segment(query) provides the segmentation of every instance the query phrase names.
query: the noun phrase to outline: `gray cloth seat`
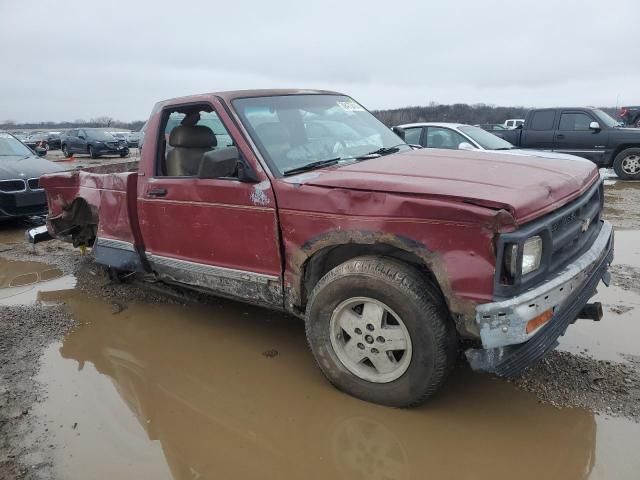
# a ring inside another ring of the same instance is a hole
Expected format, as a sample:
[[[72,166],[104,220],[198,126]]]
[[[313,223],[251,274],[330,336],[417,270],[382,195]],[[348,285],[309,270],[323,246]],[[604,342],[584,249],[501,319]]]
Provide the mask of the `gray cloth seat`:
[[[197,125],[193,126],[181,125],[173,129],[170,134],[169,140],[169,144],[172,148],[168,153],[166,161],[167,176],[196,176],[199,171],[201,162],[204,154],[217,146],[217,141],[215,135],[209,127]]]

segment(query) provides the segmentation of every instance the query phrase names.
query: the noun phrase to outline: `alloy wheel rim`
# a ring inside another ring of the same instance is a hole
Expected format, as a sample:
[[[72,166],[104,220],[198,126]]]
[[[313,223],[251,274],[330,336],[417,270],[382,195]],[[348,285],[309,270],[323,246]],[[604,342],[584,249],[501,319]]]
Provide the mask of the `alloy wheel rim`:
[[[402,319],[387,305],[375,299],[367,297],[353,297],[342,302],[333,310],[330,323],[331,344],[341,363],[352,373],[362,379],[376,383],[387,383],[395,380],[404,374],[410,364],[412,355],[412,345],[409,333]]]
[[[640,173],[640,155],[633,154],[635,155],[630,155],[624,158],[621,163],[621,168],[626,174],[633,175]]]

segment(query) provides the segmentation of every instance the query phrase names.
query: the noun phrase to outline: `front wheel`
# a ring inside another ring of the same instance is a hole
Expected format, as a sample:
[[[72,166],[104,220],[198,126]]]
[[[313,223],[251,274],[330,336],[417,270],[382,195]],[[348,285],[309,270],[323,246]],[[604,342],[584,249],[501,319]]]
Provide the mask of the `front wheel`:
[[[363,400],[395,407],[411,407],[423,402],[439,389],[455,362],[457,350],[457,340],[453,323],[437,289],[419,273],[408,265],[386,257],[366,256],[348,261],[336,267],[324,276],[313,290],[307,307],[306,320],[307,339],[317,362],[324,374],[337,388]]]
[[[640,148],[628,148],[619,153],[615,158],[613,164],[613,168],[616,174],[620,179],[627,180],[640,180]]]

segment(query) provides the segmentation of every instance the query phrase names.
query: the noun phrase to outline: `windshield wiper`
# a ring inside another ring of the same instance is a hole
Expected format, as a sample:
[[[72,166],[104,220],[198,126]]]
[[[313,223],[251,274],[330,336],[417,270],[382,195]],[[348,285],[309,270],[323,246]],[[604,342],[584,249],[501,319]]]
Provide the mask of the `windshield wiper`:
[[[397,152],[401,146],[407,145],[406,143],[402,143],[389,147],[382,147],[374,151],[364,154],[360,155],[355,158],[360,159],[365,159],[374,156],[383,156],[388,154]]]
[[[333,158],[317,161],[301,166],[286,170],[282,173],[285,175],[291,175],[304,172],[318,168],[334,165],[345,159],[342,157]]]

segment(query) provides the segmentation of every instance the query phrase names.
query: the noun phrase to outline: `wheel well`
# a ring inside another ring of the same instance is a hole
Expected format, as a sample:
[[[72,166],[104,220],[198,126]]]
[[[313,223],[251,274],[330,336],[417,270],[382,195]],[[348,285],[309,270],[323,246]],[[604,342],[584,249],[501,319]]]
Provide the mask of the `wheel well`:
[[[337,266],[351,259],[365,255],[379,255],[395,259],[412,266],[422,273],[427,279],[438,291],[444,302],[444,297],[437,278],[421,258],[413,253],[387,244],[345,244],[326,247],[313,254],[305,263],[303,267],[304,271],[303,275],[301,293],[302,308],[305,308],[309,295],[317,283],[324,275]]]
[[[50,222],[54,230],[55,235],[60,237],[71,236],[73,243],[76,247],[81,245],[92,246],[97,234],[98,220],[98,215],[97,208],[91,205],[83,198],[80,197],[73,200],[71,204],[64,209],[63,213],[56,218],[52,218]]]
[[[625,144],[618,147],[617,148],[612,154],[611,159],[611,163],[613,166],[613,162],[619,153],[626,149],[631,148],[640,148],[640,144]]]

